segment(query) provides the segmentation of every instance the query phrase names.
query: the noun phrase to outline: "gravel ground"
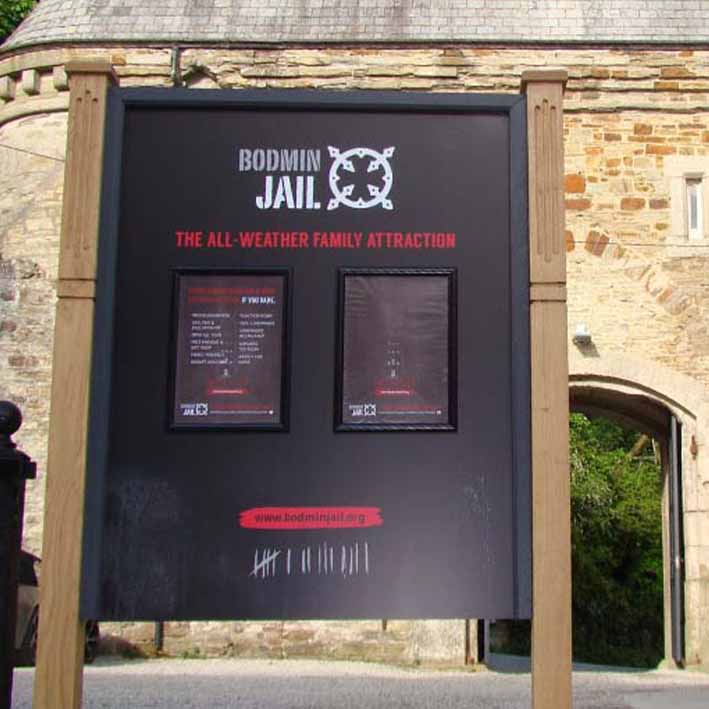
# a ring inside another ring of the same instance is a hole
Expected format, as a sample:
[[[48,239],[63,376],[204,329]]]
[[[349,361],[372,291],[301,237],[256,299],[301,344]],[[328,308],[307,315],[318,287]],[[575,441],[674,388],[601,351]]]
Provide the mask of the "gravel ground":
[[[396,709],[428,708],[443,709],[529,709],[531,686],[529,673],[444,671],[404,668],[362,663],[303,660],[165,660],[131,661],[102,658],[84,670],[84,708],[123,709],[133,708],[170,709],[186,708],[213,709],[236,706],[240,709],[348,709],[356,707]],[[675,671],[628,672],[588,670],[574,673],[574,709],[707,709],[709,705],[709,675]],[[15,674],[14,709],[30,709],[34,669],[18,669]]]

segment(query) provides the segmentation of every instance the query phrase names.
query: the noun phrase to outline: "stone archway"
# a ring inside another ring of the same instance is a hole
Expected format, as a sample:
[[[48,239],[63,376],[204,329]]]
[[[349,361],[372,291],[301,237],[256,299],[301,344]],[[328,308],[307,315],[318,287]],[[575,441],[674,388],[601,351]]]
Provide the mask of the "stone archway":
[[[677,646],[673,652],[672,639],[681,637],[679,623],[672,615],[671,558],[671,539],[683,538],[684,568],[684,583],[679,585],[684,601],[683,654],[686,665],[709,668],[709,639],[703,631],[709,621],[709,464],[704,443],[709,424],[709,399],[707,388],[700,382],[651,362],[616,356],[587,358],[570,352],[570,410],[592,415],[601,415],[652,436],[661,446],[664,477],[663,512],[665,661],[670,664],[678,654]],[[673,425],[682,431],[681,441],[675,457],[681,470],[682,489],[681,494],[683,535],[671,530],[670,509],[670,467],[672,463]]]

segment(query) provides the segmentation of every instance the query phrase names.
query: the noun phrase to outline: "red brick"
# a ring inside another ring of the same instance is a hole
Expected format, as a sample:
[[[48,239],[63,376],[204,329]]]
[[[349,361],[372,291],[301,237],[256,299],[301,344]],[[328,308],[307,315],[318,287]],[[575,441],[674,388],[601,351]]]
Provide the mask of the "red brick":
[[[565,205],[567,210],[583,211],[589,209],[591,205],[591,201],[589,199],[582,198],[578,199],[570,199],[565,201]]]
[[[660,77],[664,79],[695,78],[697,76],[685,67],[665,67],[661,69]]]
[[[645,199],[641,198],[633,197],[626,197],[621,200],[621,210],[626,211],[636,211],[644,208],[646,203]]]
[[[569,252],[573,251],[575,249],[575,245],[573,233],[569,230],[565,230],[565,237],[566,251]]]
[[[604,252],[609,242],[609,238],[604,234],[592,230],[590,231],[586,240],[585,249],[594,256],[600,257]]]
[[[622,140],[622,136],[620,134],[616,133],[611,133],[608,132],[604,133],[604,140],[608,142],[617,142]]]
[[[651,209],[667,209],[669,206],[669,201],[666,199],[650,199],[649,204]]]
[[[596,67],[591,69],[591,76],[596,79],[608,79],[610,76],[610,72],[608,69]]]
[[[653,127],[648,124],[638,123],[634,125],[634,135],[651,135],[653,131]]]
[[[646,153],[650,155],[665,155],[674,154],[678,151],[674,146],[668,145],[662,145],[650,143],[646,145]]]
[[[33,356],[12,355],[8,357],[8,362],[12,367],[19,368],[29,369],[38,367],[39,359]]]
[[[565,193],[581,193],[585,192],[586,186],[584,176],[577,174],[569,174],[565,176]]]

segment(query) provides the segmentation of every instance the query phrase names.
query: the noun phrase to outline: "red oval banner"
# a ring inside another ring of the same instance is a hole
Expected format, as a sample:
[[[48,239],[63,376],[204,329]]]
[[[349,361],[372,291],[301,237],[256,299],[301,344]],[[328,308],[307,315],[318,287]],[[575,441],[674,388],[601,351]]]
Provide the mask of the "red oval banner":
[[[250,529],[277,530],[323,529],[361,528],[381,526],[383,522],[380,507],[370,507],[340,506],[338,507],[269,507],[251,508],[240,513],[240,527]]]

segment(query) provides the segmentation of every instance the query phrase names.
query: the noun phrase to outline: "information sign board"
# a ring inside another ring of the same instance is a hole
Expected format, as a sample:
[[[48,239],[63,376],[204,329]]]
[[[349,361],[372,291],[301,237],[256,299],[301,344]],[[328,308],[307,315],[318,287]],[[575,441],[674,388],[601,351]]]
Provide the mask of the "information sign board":
[[[529,291],[525,104],[523,96],[111,89],[107,126],[93,356],[82,601],[82,615],[100,619],[206,619],[526,617],[530,612],[530,469]]]

